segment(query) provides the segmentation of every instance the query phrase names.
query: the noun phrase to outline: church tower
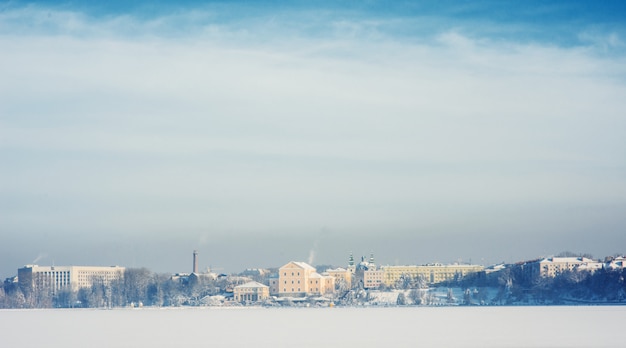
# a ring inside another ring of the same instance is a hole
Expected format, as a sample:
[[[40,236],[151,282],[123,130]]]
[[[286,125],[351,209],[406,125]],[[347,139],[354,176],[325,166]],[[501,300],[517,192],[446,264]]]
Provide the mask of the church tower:
[[[354,261],[354,257],[352,252],[350,252],[350,255],[348,261],[348,270],[352,273],[354,274],[356,269]]]

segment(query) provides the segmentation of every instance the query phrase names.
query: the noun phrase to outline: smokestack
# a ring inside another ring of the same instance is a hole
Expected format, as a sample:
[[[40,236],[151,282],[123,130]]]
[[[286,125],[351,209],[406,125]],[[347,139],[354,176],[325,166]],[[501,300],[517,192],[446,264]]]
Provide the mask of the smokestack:
[[[193,273],[198,273],[198,251],[196,250],[194,250],[193,255]]]

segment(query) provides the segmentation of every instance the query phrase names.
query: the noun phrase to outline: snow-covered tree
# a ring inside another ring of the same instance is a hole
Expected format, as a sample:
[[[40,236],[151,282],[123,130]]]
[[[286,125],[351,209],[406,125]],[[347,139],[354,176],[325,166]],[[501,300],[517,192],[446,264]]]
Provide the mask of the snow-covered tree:
[[[408,297],[412,302],[415,305],[423,305],[424,303],[424,294],[422,290],[418,289],[412,289],[409,293]]]
[[[402,306],[407,305],[407,300],[405,295],[404,292],[399,292],[398,295],[397,299],[396,304]]]

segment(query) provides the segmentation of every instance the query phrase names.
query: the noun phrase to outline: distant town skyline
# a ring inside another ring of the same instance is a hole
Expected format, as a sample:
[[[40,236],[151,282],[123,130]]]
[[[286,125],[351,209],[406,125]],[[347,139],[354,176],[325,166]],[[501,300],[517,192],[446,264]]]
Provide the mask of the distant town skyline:
[[[191,269],[190,252],[199,250],[199,266],[237,272],[250,267],[277,267],[290,259],[342,266],[352,250],[355,256],[374,254],[383,265],[463,261],[486,265],[552,255],[567,251],[603,256],[625,252],[626,240],[626,32],[625,2],[541,1],[506,3],[489,0],[461,4],[453,1],[397,3],[381,2],[184,1],[174,4],[116,1],[94,4],[69,1],[9,1],[0,5],[0,273],[7,278],[24,264],[111,265],[148,268],[156,272],[181,272]]]

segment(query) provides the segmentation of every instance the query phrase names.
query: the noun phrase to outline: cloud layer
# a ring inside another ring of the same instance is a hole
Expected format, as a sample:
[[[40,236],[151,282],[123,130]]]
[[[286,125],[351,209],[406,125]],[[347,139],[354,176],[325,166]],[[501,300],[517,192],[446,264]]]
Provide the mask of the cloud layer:
[[[220,245],[211,251],[234,267],[251,266],[263,255],[276,267],[286,258],[305,259],[315,239],[316,261],[340,263],[348,249],[382,250],[399,262],[430,262],[437,255],[445,261],[471,256],[504,259],[508,252],[492,252],[502,241],[545,240],[541,247],[530,244],[513,257],[587,247],[601,253],[624,241],[626,197],[626,117],[625,59],[620,32],[581,31],[578,46],[478,36],[438,18],[420,18],[442,29],[425,35],[394,35],[407,19],[334,17],[327,13],[304,22],[327,31],[309,31],[297,22],[311,13],[223,21],[223,13],[200,10],[142,19],[126,15],[95,18],[84,13],[27,6],[0,14],[0,124],[1,194],[0,233],[24,244],[17,235],[45,236],[45,240],[77,238],[87,249],[110,238],[123,238],[129,245],[148,238],[160,248],[169,243],[184,251],[209,240]],[[228,260],[228,252],[249,244],[248,258]],[[585,232],[601,233],[614,242],[589,244]],[[256,251],[251,240],[266,243],[269,256]],[[34,238],[37,249],[31,254],[55,254]],[[157,260],[146,251],[146,264]]]

